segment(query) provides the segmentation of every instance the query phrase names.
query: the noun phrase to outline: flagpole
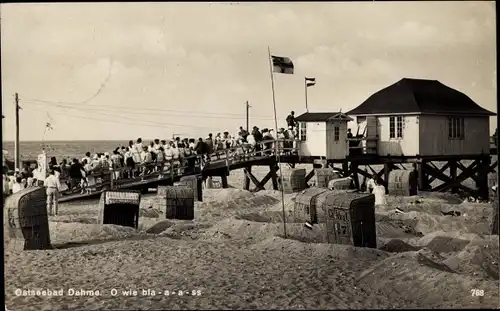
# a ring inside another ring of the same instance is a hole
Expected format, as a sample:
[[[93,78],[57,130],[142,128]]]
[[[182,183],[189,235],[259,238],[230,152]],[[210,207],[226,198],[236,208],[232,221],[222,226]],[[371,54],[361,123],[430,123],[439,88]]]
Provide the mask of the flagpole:
[[[307,80],[308,79],[304,78],[305,96],[305,100],[306,112],[308,112],[308,100],[307,85]]]
[[[283,179],[282,169],[280,157],[278,150],[278,143],[276,140],[275,145],[275,153],[278,164],[280,176],[281,188],[281,195],[283,223],[284,237],[287,238],[286,223],[286,218],[284,198]],[[275,96],[274,83],[273,66],[272,59],[270,51],[270,47],[268,45],[268,56],[270,68],[270,72],[272,89],[272,93],[274,112],[275,126],[276,136],[278,132],[277,112],[276,107]]]

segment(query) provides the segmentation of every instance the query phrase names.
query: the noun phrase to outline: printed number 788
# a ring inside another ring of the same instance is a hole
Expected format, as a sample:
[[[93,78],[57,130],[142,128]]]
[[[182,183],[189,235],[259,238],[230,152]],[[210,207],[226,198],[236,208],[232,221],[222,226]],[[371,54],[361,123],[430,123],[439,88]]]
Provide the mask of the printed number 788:
[[[471,289],[471,294],[472,296],[476,296],[480,297],[484,296],[484,290],[476,289]]]

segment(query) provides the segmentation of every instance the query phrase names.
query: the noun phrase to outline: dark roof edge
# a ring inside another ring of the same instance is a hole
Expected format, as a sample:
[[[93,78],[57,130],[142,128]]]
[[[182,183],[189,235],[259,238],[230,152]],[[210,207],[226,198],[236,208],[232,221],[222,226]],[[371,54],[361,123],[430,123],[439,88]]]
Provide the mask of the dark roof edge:
[[[364,116],[384,116],[407,115],[430,115],[453,116],[496,116],[497,114],[493,112],[485,110],[487,111],[483,113],[481,112],[472,113],[468,112],[455,112],[451,113],[445,112],[416,112],[394,113],[372,113],[368,114],[364,113],[346,113],[347,115]]]

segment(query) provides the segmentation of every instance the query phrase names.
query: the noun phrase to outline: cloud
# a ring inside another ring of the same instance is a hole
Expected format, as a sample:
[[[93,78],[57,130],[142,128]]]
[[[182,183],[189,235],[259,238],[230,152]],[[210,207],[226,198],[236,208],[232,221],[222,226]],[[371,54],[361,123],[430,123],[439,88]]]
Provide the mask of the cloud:
[[[115,105],[125,107],[141,107],[146,104],[151,108],[229,113],[244,113],[244,101],[250,100],[252,115],[273,115],[267,45],[273,54],[291,57],[296,65],[296,75],[276,77],[277,114],[286,116],[289,109],[302,110],[304,106],[303,76],[316,76],[318,84],[309,90],[309,105],[311,109],[324,110],[354,107],[374,92],[406,76],[435,78],[460,89],[472,97],[481,99],[481,104],[495,103],[496,80],[491,75],[495,66],[495,18],[492,4],[476,3],[411,2],[399,3],[294,3],[196,4],[167,3],[89,4],[42,4],[2,5],[2,71],[4,102],[11,102],[10,95],[18,91],[22,97],[56,101],[81,102],[97,92],[111,71],[110,77],[100,93],[89,105]],[[99,139],[103,133],[116,133],[116,125],[83,120],[79,123],[90,130],[75,133],[74,124],[78,118],[58,125],[59,139],[74,134],[76,138]],[[196,122],[196,126],[219,126],[221,119],[196,119],[154,115],[152,119],[169,123],[183,123]],[[153,129],[131,124],[120,132],[123,137],[157,133]],[[241,120],[226,119],[227,127],[236,126]],[[7,105],[6,112],[12,116],[12,105]],[[167,127],[161,131],[168,133],[173,129]],[[144,120],[149,116],[132,116]],[[22,135],[32,134],[25,129]]]
[[[375,77],[381,78],[393,75],[394,71],[390,63],[382,59],[370,58],[357,58],[353,51],[352,46],[347,44],[336,46],[317,46],[311,53],[301,56],[296,59],[297,71],[309,74],[323,75],[333,79],[343,79]]]

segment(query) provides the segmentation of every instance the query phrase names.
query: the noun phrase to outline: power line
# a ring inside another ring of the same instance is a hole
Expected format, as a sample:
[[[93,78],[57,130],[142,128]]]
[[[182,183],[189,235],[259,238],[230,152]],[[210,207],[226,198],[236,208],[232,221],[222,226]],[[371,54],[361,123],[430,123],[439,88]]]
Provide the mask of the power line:
[[[178,110],[159,108],[148,108],[138,107],[122,106],[112,105],[94,104],[94,105],[90,104],[83,107],[78,107],[80,109],[95,107],[101,107],[121,110],[126,109],[133,110],[150,111],[154,111],[156,115],[157,111],[171,112],[176,112],[180,113],[193,114],[193,111]],[[73,106],[76,104],[65,102],[49,101],[33,99],[23,99],[23,103],[24,102],[35,104],[47,104],[54,105]],[[198,114],[224,116],[222,115],[233,116],[242,116],[242,114],[236,113],[209,112],[198,112]],[[258,118],[267,119],[272,119],[272,116],[256,116],[255,118],[260,119]],[[77,107],[71,107],[76,109]]]
[[[184,125],[174,124],[155,122],[150,122],[148,120],[147,123],[127,122],[125,123],[128,125],[149,126],[148,127],[164,128],[163,129],[167,126],[178,127],[182,127],[198,129],[208,129],[212,130],[215,128],[209,127],[203,127],[191,125]],[[113,123],[118,123],[124,125],[124,121],[113,120],[109,120],[99,119],[91,117],[87,117],[79,115],[75,115],[64,113],[52,112],[52,113],[60,115],[72,117],[77,118],[86,119],[95,121],[99,121]],[[37,109],[33,108],[28,109],[32,111],[44,112],[45,113],[49,111],[45,110]],[[101,115],[107,116],[118,117],[116,116],[106,114]],[[138,121],[138,120],[130,118],[125,118],[131,120]],[[118,118],[124,118],[123,116]]]
[[[64,105],[59,104],[55,104],[39,103],[27,101],[22,101],[25,103],[31,105],[38,105],[54,107],[60,107],[58,108],[77,110],[88,111],[111,112],[121,114],[128,113],[132,113],[135,115],[154,115],[177,116],[187,116],[193,118],[199,118],[222,119],[243,119],[247,118],[243,115],[225,116],[222,114],[213,116],[211,115],[201,115],[200,113],[196,113],[199,115],[193,115],[193,113],[182,111],[176,111],[172,109],[173,113],[166,113],[137,111],[124,111],[122,110],[133,109],[126,107],[119,109],[123,111],[104,109],[100,109],[84,107],[72,107]],[[265,120],[272,120],[272,118],[268,117],[267,118],[263,117],[256,117],[256,119]]]

